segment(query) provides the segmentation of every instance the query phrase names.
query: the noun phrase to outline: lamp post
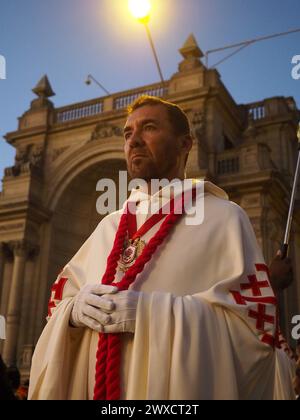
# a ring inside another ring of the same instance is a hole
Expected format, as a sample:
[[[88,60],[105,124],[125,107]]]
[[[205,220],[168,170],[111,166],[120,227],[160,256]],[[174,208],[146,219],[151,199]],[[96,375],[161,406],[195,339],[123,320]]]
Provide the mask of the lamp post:
[[[87,78],[85,82],[88,86],[92,83],[92,81],[98,85],[108,96],[112,94],[107,90],[90,74],[87,77]]]
[[[149,0],[129,0],[129,8],[132,14],[139,22],[143,24],[146,30],[147,35],[154,57],[159,74],[163,86],[164,88],[165,83],[158,57],[150,30],[149,25],[150,17],[151,5]]]

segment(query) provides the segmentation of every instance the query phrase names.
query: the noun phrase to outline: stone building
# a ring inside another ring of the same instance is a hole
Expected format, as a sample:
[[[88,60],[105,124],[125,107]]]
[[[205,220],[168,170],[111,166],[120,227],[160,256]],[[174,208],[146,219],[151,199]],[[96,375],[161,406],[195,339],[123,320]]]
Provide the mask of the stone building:
[[[51,286],[61,268],[74,255],[102,218],[97,214],[95,204],[99,194],[96,190],[96,182],[103,177],[118,180],[119,170],[126,170],[123,149],[122,129],[126,118],[126,107],[138,96],[145,93],[164,97],[180,105],[187,113],[192,123],[194,142],[188,163],[187,177],[209,178],[228,192],[231,199],[243,207],[249,216],[268,263],[282,242],[297,154],[296,126],[299,115],[294,99],[290,97],[272,97],[257,103],[237,104],[224,85],[217,70],[207,69],[201,60],[203,55],[192,35],[180,51],[183,57],[178,70],[164,85],[155,84],[56,109],[50,99],[54,94],[46,75],[33,90],[37,98],[32,101],[30,107],[19,119],[18,129],[4,137],[16,150],[14,166],[5,170],[0,198],[0,313],[7,319],[7,338],[0,350],[7,364],[18,363],[24,378],[28,375],[32,351],[44,325]],[[286,331],[290,331],[292,314],[300,314],[300,214],[297,208],[293,232],[291,253],[296,269],[296,282],[282,297],[282,322]]]

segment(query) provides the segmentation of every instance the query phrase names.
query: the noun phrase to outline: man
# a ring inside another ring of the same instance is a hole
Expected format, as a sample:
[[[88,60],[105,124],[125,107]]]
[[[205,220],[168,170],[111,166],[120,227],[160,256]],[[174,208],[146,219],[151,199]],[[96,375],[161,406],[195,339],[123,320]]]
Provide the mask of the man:
[[[278,328],[276,302],[269,280],[268,270],[258,246],[249,220],[240,207],[228,201],[228,197],[221,189],[206,181],[203,194],[201,182],[195,182],[192,189],[184,184],[186,162],[192,146],[192,140],[188,119],[178,106],[151,97],[141,97],[130,109],[124,130],[125,154],[130,177],[148,182],[142,189],[134,189],[121,210],[104,218],[91,236],[64,269],[53,286],[49,309],[49,321],[37,345],[33,359],[29,397],[34,399],[251,399],[294,398],[291,374],[293,366],[284,352],[278,349]],[[189,224],[189,210],[196,199],[196,209],[204,203],[204,221],[196,225]],[[168,179],[174,188],[172,197],[168,186],[153,193],[150,187],[152,179]],[[183,199],[182,188],[189,200],[182,214],[174,214]],[[167,205],[171,201],[170,212],[164,217],[151,210]],[[136,211],[128,211],[133,202]]]

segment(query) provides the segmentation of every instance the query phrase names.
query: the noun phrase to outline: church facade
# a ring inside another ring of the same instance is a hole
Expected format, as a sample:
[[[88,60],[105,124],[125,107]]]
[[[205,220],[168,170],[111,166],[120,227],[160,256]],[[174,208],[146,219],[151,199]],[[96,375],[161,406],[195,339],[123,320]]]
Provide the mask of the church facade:
[[[46,75],[33,90],[36,95],[29,108],[19,119],[18,129],[5,136],[6,141],[16,149],[15,164],[5,169],[0,196],[0,314],[5,316],[7,325],[7,340],[0,344],[1,353],[7,365],[18,364],[24,379],[28,376],[34,347],[45,323],[51,287],[61,269],[81,246],[103,217],[96,212],[96,202],[100,194],[95,188],[99,179],[112,178],[118,185],[119,171],[127,170],[123,149],[123,128],[126,117],[126,107],[141,94],[159,96],[176,103],[185,110],[191,122],[194,141],[187,168],[187,177],[207,178],[227,191],[231,199],[245,209],[250,218],[268,264],[283,240],[297,154],[297,126],[299,111],[293,98],[279,97],[267,98],[257,103],[237,104],[224,85],[217,70],[207,69],[201,60],[203,54],[191,35],[180,51],[183,57],[178,70],[165,84],[155,84],[56,109],[50,99],[55,94]],[[291,331],[291,317],[300,313],[300,210],[296,205],[290,253],[295,267],[295,283],[281,297],[282,324],[287,334]]]

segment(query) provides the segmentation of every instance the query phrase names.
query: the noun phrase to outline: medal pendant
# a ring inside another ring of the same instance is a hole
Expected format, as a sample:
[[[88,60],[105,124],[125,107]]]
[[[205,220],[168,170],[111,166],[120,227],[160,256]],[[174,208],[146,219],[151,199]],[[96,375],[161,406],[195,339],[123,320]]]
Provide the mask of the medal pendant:
[[[125,273],[135,262],[136,260],[142,252],[145,246],[145,242],[143,241],[139,238],[138,238],[134,240],[128,240],[128,239],[125,241],[123,253],[118,263],[119,270]]]

